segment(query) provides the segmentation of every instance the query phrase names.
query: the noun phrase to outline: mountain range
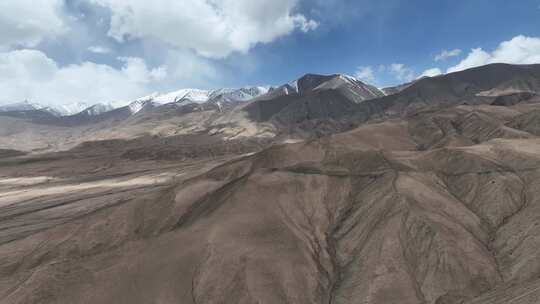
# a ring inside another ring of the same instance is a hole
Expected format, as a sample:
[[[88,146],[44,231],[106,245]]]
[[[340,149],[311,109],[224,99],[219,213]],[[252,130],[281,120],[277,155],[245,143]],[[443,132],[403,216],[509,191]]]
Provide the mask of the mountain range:
[[[28,103],[0,108],[0,297],[3,303],[210,303],[433,304],[534,304],[540,295],[540,65],[492,64],[459,72],[420,79],[392,88],[379,89],[347,75],[306,75],[280,86],[214,90],[182,90],[168,94],[154,94],[113,107],[98,104],[73,115],[58,115],[48,109]]]
[[[246,101],[270,93],[266,97],[284,95],[300,95],[312,90],[320,91],[345,87],[348,92],[352,94],[351,98],[357,101],[361,101],[386,95],[385,90],[391,92],[393,88],[380,89],[365,83],[351,76],[338,74],[328,76],[308,74],[299,79],[278,87],[261,86],[255,87],[245,87],[237,89],[227,88],[213,90],[185,89],[167,93],[155,93],[127,102],[116,101],[91,105],[82,102],[64,105],[47,105],[26,101],[0,106],[0,112],[14,112],[37,111],[47,112],[55,116],[70,116],[86,112],[91,115],[99,115],[128,105],[135,114],[146,103],[151,103],[155,106],[175,103],[181,105],[194,103],[199,104],[210,102],[224,104],[228,104]]]
[[[90,115],[97,115],[105,113],[121,107],[129,106],[135,112],[139,109],[139,105],[147,102],[151,102],[157,105],[173,103],[181,104],[213,102],[228,103],[248,100],[263,94],[267,93],[270,88],[266,87],[245,87],[238,89],[220,89],[214,90],[184,89],[177,91],[164,94],[156,93],[142,97],[130,102],[123,102],[117,101],[90,105],[81,102],[64,105],[43,105],[39,103],[34,103],[26,101],[0,106],[0,112],[14,112],[37,111],[46,112],[55,116],[70,116],[79,114],[85,112]]]

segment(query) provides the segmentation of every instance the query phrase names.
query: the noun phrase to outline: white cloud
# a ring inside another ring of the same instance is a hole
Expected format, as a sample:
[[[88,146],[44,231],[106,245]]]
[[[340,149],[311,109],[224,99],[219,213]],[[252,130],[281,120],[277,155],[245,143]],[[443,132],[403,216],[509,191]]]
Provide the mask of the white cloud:
[[[408,82],[413,80],[416,78],[415,75],[414,71],[410,68],[406,67],[404,64],[398,63],[392,63],[388,68],[389,72],[398,80],[404,82]]]
[[[234,52],[246,53],[258,43],[269,43],[298,29],[305,32],[316,29],[318,25],[317,21],[309,20],[304,16],[294,12],[298,0],[194,0],[156,0],[152,1],[142,0],[89,0],[94,3],[109,8],[112,14],[109,35],[119,41],[134,38],[156,38],[176,47],[194,50],[202,56],[214,58],[223,58]]]
[[[424,71],[421,75],[417,77],[417,79],[425,77],[434,77],[443,74],[443,72],[438,68],[432,68]]]
[[[540,63],[540,38],[534,37],[528,37],[521,35],[515,37],[511,40],[502,42],[496,49],[491,52],[487,52],[481,48],[472,49],[468,56],[455,66],[448,69],[446,73],[461,71],[466,69],[488,64],[493,63],[526,64]]]
[[[467,57],[461,61],[458,65],[451,67],[446,72],[449,73],[460,71],[471,68],[483,65],[490,63],[491,55],[480,48],[476,48],[471,50]]]
[[[168,50],[165,55],[164,66],[167,67],[167,79],[161,82],[157,85],[155,87],[165,91],[170,90],[177,90],[184,87],[193,87],[200,88],[215,87],[215,81],[220,82],[221,72],[213,63],[197,56],[191,52],[188,52],[176,50]]]
[[[100,54],[107,54],[112,53],[112,50],[109,48],[101,46],[92,46],[88,48],[88,52],[89,51],[93,53]]]
[[[452,50],[443,50],[442,52],[435,56],[434,60],[437,62],[447,60],[448,58],[455,57],[459,56],[462,52],[462,50],[460,49],[454,49]]]
[[[302,32],[306,33],[317,29],[319,25],[319,23],[313,20],[307,20],[306,16],[300,15],[295,15],[293,18],[296,25]]]
[[[393,63],[386,65],[383,64],[375,66],[360,66],[354,74],[356,78],[372,84],[377,84],[379,81],[388,82],[392,84],[410,82],[424,76],[430,76],[430,77],[442,74],[441,70],[437,68],[430,69],[423,72],[422,74],[418,76],[413,68],[407,66],[401,63]]]
[[[63,0],[2,0],[0,3],[0,48],[5,49],[15,46],[33,47],[47,37],[53,37],[62,33],[67,30],[62,15]]]
[[[143,59],[134,57],[119,58],[123,64],[122,68],[116,69],[110,66],[87,62],[61,67],[54,61],[38,50],[18,50],[9,52],[0,53],[0,92],[2,92],[0,103],[8,103],[21,101],[26,99],[46,104],[67,104],[75,102],[98,103],[96,102],[128,100],[148,93],[149,87],[152,83],[161,81],[168,75],[165,67],[149,69]]]
[[[370,66],[362,66],[358,68],[359,69],[355,72],[354,76],[362,81],[370,83],[374,83],[375,81],[375,76],[373,68]]]

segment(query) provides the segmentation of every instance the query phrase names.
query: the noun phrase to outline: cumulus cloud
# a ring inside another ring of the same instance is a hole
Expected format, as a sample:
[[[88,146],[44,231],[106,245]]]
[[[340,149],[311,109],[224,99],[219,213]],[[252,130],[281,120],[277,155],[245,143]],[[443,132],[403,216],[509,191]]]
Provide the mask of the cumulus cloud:
[[[194,50],[202,56],[213,58],[223,58],[234,52],[245,53],[259,43],[269,43],[280,37],[287,35],[297,29],[305,32],[316,29],[319,24],[294,11],[297,5],[297,0],[181,0],[156,0],[151,2],[144,0],[88,0],[111,10],[111,18],[109,35],[120,42],[134,38],[149,38],[158,39],[176,47]]]
[[[358,68],[359,69],[355,72],[354,76],[362,81],[366,82],[371,83],[375,82],[375,74],[373,68],[370,66],[362,66]]]
[[[422,74],[417,77],[417,79],[425,77],[434,77],[443,74],[443,72],[438,68],[433,68],[425,70]]]
[[[392,84],[410,82],[424,76],[435,76],[441,74],[440,69],[435,68],[427,70],[419,76],[418,75],[413,68],[401,63],[393,63],[388,65],[368,66],[360,66],[354,74],[356,78],[372,84],[376,84],[380,82],[388,82]]]
[[[18,50],[0,53],[0,90],[2,94],[0,102],[4,104],[26,100],[31,100],[50,105],[67,104],[73,102],[79,102],[94,103],[106,101],[115,101],[128,100],[148,93],[149,84],[161,81],[168,75],[165,67],[150,69],[142,58],[126,57],[118,58],[122,63],[122,67],[118,69],[105,65],[88,62],[61,67],[53,60],[40,51],[34,50]]]
[[[414,70],[400,63],[392,63],[388,68],[389,72],[398,80],[400,81],[407,82],[414,80],[416,78],[415,75]]]
[[[297,15],[294,17],[295,21],[294,19],[295,24],[299,27],[302,32],[306,33],[310,31],[318,29],[319,23],[313,20],[307,20],[305,16],[301,15]]]
[[[442,52],[435,56],[434,60],[437,62],[446,60],[450,58],[459,56],[462,52],[462,50],[460,49],[455,49],[451,50],[443,50]]]
[[[512,40],[502,42],[496,49],[491,52],[486,51],[481,48],[472,49],[465,59],[464,59],[458,64],[448,69],[446,73],[461,71],[466,69],[488,64],[493,63],[526,64],[540,63],[540,38],[534,37],[528,37],[522,35],[514,37]]]
[[[0,49],[6,49],[15,46],[32,47],[41,42],[44,38],[53,37],[67,31],[62,14],[63,0],[20,0],[14,1],[4,0],[0,2]]]
[[[30,0],[0,1],[0,104],[16,102],[26,99],[45,104],[69,104],[75,102],[93,103],[133,99],[156,91],[165,92],[185,87],[209,88],[221,86],[228,81],[224,76],[236,69],[229,66],[230,53],[245,54],[257,44],[269,43],[294,32],[309,32],[318,28],[319,23],[300,13],[299,0],[117,0]],[[111,44],[111,37],[117,41]]]

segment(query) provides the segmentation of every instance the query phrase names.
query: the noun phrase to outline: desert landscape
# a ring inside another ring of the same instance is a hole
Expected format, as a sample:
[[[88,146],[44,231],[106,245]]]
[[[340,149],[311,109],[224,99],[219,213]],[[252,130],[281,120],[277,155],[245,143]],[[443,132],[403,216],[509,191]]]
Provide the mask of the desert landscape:
[[[0,302],[8,304],[37,303],[179,303],[192,304],[211,303],[460,304],[539,304],[540,298],[540,65],[493,64],[454,73],[422,78],[398,87],[379,89],[347,75],[307,75],[287,84],[256,92],[246,98],[212,96],[202,102],[184,95],[162,105],[152,97],[134,101],[132,105],[99,113],[56,116],[46,109],[11,107],[0,112]]]

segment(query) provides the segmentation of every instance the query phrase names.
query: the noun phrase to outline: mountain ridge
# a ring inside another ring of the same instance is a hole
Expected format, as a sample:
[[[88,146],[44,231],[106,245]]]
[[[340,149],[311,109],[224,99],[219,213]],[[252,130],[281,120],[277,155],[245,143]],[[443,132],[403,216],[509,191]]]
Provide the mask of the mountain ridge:
[[[383,91],[371,85],[366,84],[351,76],[343,74],[320,75],[308,73],[296,80],[284,85],[278,87],[262,86],[247,86],[236,89],[232,88],[224,88],[212,90],[208,90],[188,88],[166,93],[154,93],[141,97],[129,102],[122,102],[98,103],[91,105],[84,103],[77,103],[52,107],[38,103],[32,103],[28,102],[9,104],[0,107],[0,112],[19,111],[42,110],[47,111],[58,116],[71,116],[86,111],[95,115],[127,106],[130,106],[134,114],[142,108],[137,104],[142,104],[146,102],[152,102],[156,105],[161,105],[174,103],[181,104],[215,102],[228,103],[241,102],[263,96],[271,91],[278,92],[276,91],[285,90],[285,96],[291,93],[304,94],[309,91],[316,90],[318,85],[337,79],[341,79],[360,87],[364,87],[368,96],[360,96],[360,99],[365,99],[377,97],[384,95]],[[342,84],[333,82],[335,87]],[[301,83],[299,88],[298,86],[299,81]]]
[[[243,304],[255,303],[334,304],[500,304],[504,303],[537,304],[540,297],[540,139],[540,65],[526,66],[491,65],[482,68],[417,81],[393,94],[364,100],[380,93],[345,77],[307,75],[296,83],[288,83],[259,97],[227,105],[218,102],[158,104],[150,100],[141,101],[135,114],[128,106],[94,116],[84,113],[62,118],[40,111],[0,113],[0,296],[6,304],[130,303]]]
[[[539,97],[529,91],[540,92],[540,65],[519,66],[495,64],[451,74],[419,79],[395,94],[385,95],[380,91],[353,78],[338,74],[326,75],[307,74],[297,80],[297,84],[286,83],[254,98],[234,101],[223,97],[222,90],[206,102],[186,102],[184,92],[176,102],[161,104],[150,98],[142,98],[126,106],[103,113],[91,113],[62,117],[42,111],[0,112],[0,116],[21,120],[20,124],[28,124],[28,128],[19,130],[34,139],[37,134],[29,132],[38,125],[45,130],[51,126],[53,134],[59,134],[59,138],[51,135],[52,147],[58,147],[58,142],[67,148],[87,140],[116,138],[149,135],[165,136],[195,132],[200,132],[230,139],[257,137],[288,141],[301,140],[346,131],[370,121],[410,115],[433,108],[448,107],[459,105],[502,104],[514,105],[533,102]],[[66,136],[73,132],[83,132],[84,137]],[[27,150],[31,142],[27,142],[19,150]],[[171,94],[166,101],[175,101],[175,94]],[[43,140],[36,138],[35,147]],[[515,93],[516,89],[528,93]],[[17,142],[15,137],[9,137],[11,141]],[[526,121],[535,121],[532,116]],[[483,74],[496,76],[482,77]],[[524,95],[529,101],[522,100]]]

